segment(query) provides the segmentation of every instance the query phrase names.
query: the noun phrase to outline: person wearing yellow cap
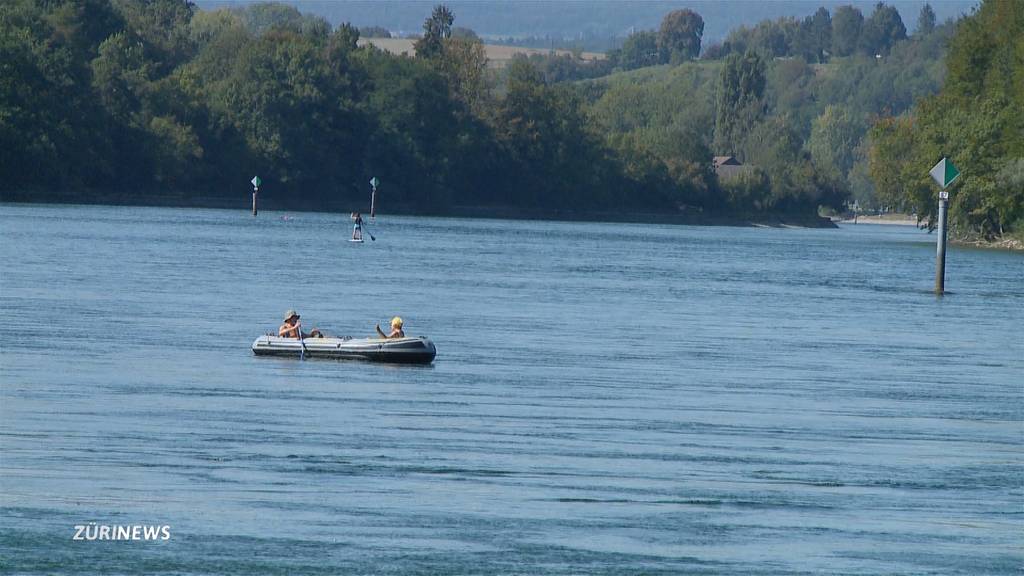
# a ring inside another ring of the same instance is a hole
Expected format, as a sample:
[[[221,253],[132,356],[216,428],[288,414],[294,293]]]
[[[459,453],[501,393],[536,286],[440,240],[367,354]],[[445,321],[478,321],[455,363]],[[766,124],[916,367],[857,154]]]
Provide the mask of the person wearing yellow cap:
[[[391,334],[385,334],[377,323],[376,327],[376,331],[381,338],[389,339],[392,338],[401,338],[405,337],[403,329],[403,322],[402,318],[396,316],[391,321]]]

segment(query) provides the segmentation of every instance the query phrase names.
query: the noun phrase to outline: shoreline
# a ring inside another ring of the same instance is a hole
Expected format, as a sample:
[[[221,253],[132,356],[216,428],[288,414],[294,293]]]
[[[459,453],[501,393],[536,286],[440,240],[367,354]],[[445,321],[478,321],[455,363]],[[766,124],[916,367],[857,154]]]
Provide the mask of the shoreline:
[[[701,212],[681,212],[675,213],[548,209],[532,209],[503,206],[453,206],[442,209],[418,207],[406,204],[391,204],[384,213],[393,215],[463,218],[583,222],[670,224],[702,226],[832,228],[839,228],[831,219],[815,215],[787,214],[712,214]],[[251,212],[251,194],[245,194],[239,200],[215,197],[189,197],[166,195],[134,195],[130,197],[121,194],[99,193],[86,197],[40,192],[0,193],[0,202],[32,204],[59,204],[224,209]],[[260,200],[259,211],[313,212],[320,213],[351,213],[351,202],[338,202],[323,206],[284,205],[269,198]]]
[[[1024,252],[1024,241],[1009,237],[996,240],[971,239],[950,237],[948,241],[949,245],[964,248],[971,248],[989,250],[997,250],[1019,252]],[[917,220],[908,215],[902,214],[890,214],[881,216],[859,216],[857,222],[851,219],[837,220],[839,224],[848,225],[867,224],[891,226],[913,226],[919,229],[924,229]]]
[[[919,227],[917,220],[910,215],[902,214],[892,214],[894,215],[872,216],[858,216],[856,220],[847,218],[839,221],[839,223],[852,225],[861,224],[896,225],[905,226],[912,226]]]

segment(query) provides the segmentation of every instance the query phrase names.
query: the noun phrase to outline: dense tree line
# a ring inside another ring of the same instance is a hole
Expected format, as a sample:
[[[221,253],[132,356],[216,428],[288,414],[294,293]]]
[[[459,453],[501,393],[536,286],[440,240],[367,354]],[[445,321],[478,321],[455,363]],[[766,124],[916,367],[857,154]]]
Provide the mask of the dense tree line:
[[[990,239],[1011,235],[1024,237],[1024,3],[1007,0],[985,0],[976,12],[958,23],[946,59],[948,75],[940,93],[920,99],[909,113],[882,118],[870,131],[870,171],[880,196],[888,202],[914,212],[930,226],[935,224],[938,188],[928,175],[928,170],[945,155],[962,170],[962,177],[950,188],[950,213],[954,229],[962,236],[978,236]]]
[[[261,174],[265,193],[283,206],[342,209],[361,207],[370,175],[382,178],[387,201],[411,209],[441,211],[453,206],[514,207],[527,209],[812,213],[820,206],[840,207],[851,194],[862,206],[899,205],[892,184],[869,171],[891,133],[911,133],[910,121],[901,118],[920,98],[937,93],[946,71],[941,57],[955,25],[937,23],[922,12],[919,30],[907,38],[896,11],[880,3],[866,20],[854,9],[821,10],[802,21],[770,21],[738,32],[718,60],[698,61],[704,21],[690,10],[668,12],[657,31],[638,32],[606,60],[588,63],[573,55],[520,56],[502,71],[491,70],[477,35],[455,26],[455,14],[439,5],[425,21],[413,56],[397,56],[357,43],[361,32],[350,25],[336,26],[276,3],[202,12],[184,0],[11,0],[0,7],[0,190],[56,190],[79,194],[94,190],[244,199],[252,174]],[[710,163],[714,155],[735,155],[748,166],[739,177],[720,181]],[[1016,216],[996,206],[1002,227]],[[1019,167],[997,166],[1011,181]],[[977,199],[971,212],[989,205]],[[883,127],[867,133],[879,118]]]
[[[742,26],[732,31],[722,44],[709,47],[704,57],[713,59],[723,57],[728,54],[755,51],[767,57],[800,57],[809,62],[826,62],[833,56],[842,57],[860,54],[871,56],[886,56],[898,42],[908,39],[907,30],[896,8],[879,2],[867,18],[857,7],[846,5],[837,7],[833,14],[823,7],[804,19],[786,18],[764,21],[752,27]],[[935,28],[935,15],[930,5],[925,4],[919,17],[919,34],[928,34]]]
[[[739,177],[718,182],[714,198],[736,210],[785,210],[794,205],[835,205],[852,196],[863,209],[894,205],[886,198],[878,199],[868,169],[869,141],[866,134],[877,119],[906,113],[918,99],[938,92],[945,74],[943,56],[954,25],[944,24],[895,42],[883,58],[857,52],[845,57],[830,56],[827,63],[801,57],[776,57],[758,48],[730,54],[719,60],[692,62],[674,66],[651,66],[582,83],[594,119],[613,143],[627,142],[629,148],[650,154],[662,163],[677,165],[685,159],[691,164],[711,155],[734,155],[747,166]],[[653,48],[657,42],[653,33],[642,42]],[[811,19],[825,20],[826,11],[818,11]]]
[[[358,47],[359,30],[347,24],[336,27],[278,4],[259,4],[240,9],[201,11],[185,0],[51,0],[11,0],[0,7],[0,190],[61,190],[70,198],[96,190],[116,190],[138,195],[177,194],[186,197],[244,198],[250,176],[260,174],[264,193],[280,205],[315,208],[355,208],[364,203],[369,176],[380,176],[388,201],[414,209],[439,211],[454,205],[589,210],[737,210],[724,200],[710,165],[710,148],[687,132],[662,131],[655,146],[635,138],[610,138],[591,114],[584,89],[557,76],[558,61],[520,58],[508,66],[496,91],[480,41],[470,34],[453,35],[454,15],[441,5],[425,20],[415,57],[391,55],[370,46]],[[655,42],[661,60],[681,62],[698,54],[702,24],[698,15],[682,10],[667,16]],[[813,214],[820,199],[790,194],[785,200],[760,207]]]
[[[624,70],[669,63],[677,64],[697,58],[700,54],[704,27],[704,22],[700,15],[688,9],[673,10],[665,15],[658,30],[642,30],[629,35],[625,40],[621,48],[609,52],[609,60],[613,66]]]
[[[631,172],[588,122],[572,86],[550,83],[528,60],[512,64],[501,98],[495,95],[479,39],[452,36],[453,15],[440,6],[428,20],[415,57],[404,57],[357,45],[359,31],[347,24],[336,28],[277,3],[205,12],[182,0],[55,0],[48,2],[11,0],[0,7],[0,190],[42,190],[84,193],[90,190],[117,190],[140,194],[172,193],[198,197],[245,197],[249,177],[261,174],[265,194],[282,205],[298,207],[361,207],[370,175],[380,176],[389,202],[436,211],[452,204],[612,209],[625,205],[642,210],[671,210],[674,185],[651,174]]]

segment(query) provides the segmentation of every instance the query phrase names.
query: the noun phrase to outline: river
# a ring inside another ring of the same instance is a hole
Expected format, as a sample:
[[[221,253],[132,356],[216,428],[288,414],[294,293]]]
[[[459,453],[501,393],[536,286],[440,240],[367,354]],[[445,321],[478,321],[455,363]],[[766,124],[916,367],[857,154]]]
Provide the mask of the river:
[[[1024,255],[953,247],[949,253],[945,298],[933,296],[934,238],[912,227],[860,225],[831,230],[710,227],[389,217],[367,224],[377,241],[349,244],[350,222],[341,215],[156,208],[0,204],[0,526],[0,573],[349,574],[1020,574],[1024,559]],[[364,336],[396,314],[405,318],[407,334],[431,336],[439,353],[432,367],[253,357],[251,340],[276,328],[288,307],[330,333]],[[133,541],[75,540],[75,525],[168,526],[169,539]]]

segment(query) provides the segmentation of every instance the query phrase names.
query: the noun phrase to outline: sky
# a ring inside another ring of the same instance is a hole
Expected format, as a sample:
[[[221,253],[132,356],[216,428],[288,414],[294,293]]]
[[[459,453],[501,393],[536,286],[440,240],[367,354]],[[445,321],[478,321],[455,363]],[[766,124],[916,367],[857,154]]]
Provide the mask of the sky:
[[[873,0],[448,0],[444,2],[456,16],[455,25],[470,28],[485,37],[516,36],[547,36],[573,38],[581,35],[626,36],[632,30],[656,28],[664,14],[674,9],[689,8],[700,14],[705,22],[704,43],[723,39],[732,28],[784,16],[804,17],[813,13],[822,5],[832,11],[840,5],[853,4],[868,16],[877,2]],[[334,25],[348,21],[357,26],[382,26],[394,32],[418,35],[423,21],[440,0],[286,0],[282,3],[298,7],[301,11],[321,15]],[[977,0],[930,0],[940,22],[969,12],[978,4]],[[909,32],[915,29],[918,15],[926,0],[893,0],[887,3],[897,8]],[[252,0],[197,0],[201,9],[244,5]]]

